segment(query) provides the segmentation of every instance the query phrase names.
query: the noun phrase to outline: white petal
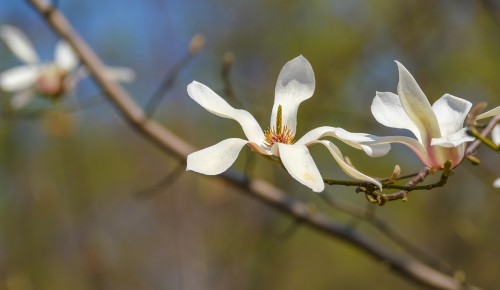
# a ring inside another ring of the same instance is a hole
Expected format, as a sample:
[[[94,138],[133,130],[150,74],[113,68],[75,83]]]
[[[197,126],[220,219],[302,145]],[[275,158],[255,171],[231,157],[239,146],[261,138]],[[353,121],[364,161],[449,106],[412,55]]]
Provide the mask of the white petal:
[[[275,89],[275,99],[270,122],[271,122],[270,127],[276,126],[276,121],[278,106],[282,105],[282,115],[283,127],[285,126],[295,133],[297,121],[297,113],[300,103],[310,98],[313,94],[315,87],[315,79],[312,67],[306,58],[299,56],[288,62],[284,65],[278,77]]]
[[[353,147],[357,149],[364,150],[367,155],[374,157],[382,156],[387,154],[391,148],[389,144],[382,144],[372,145],[371,143],[377,141],[380,137],[363,133],[352,133],[340,128],[325,126],[319,127],[310,131],[297,141],[296,144],[302,144],[309,145],[313,143],[321,138],[326,137],[332,137],[336,138]]]
[[[320,173],[310,154],[308,149],[305,145],[295,144],[293,145],[278,143],[280,159],[286,169],[292,177],[304,185],[310,188],[315,192],[322,192],[325,186]]]
[[[352,133],[345,130],[339,127],[336,131],[336,138],[353,147],[359,149],[363,150],[366,154],[372,157],[377,157],[386,155],[390,151],[391,147],[388,143],[384,144],[371,144],[378,141],[381,137],[376,136],[364,133]]]
[[[116,81],[127,82],[131,82],[135,80],[136,76],[136,74],[134,70],[130,68],[124,67],[107,67],[105,70],[106,75],[110,78]]]
[[[429,158],[425,147],[417,140],[409,137],[403,136],[387,136],[385,137],[378,137],[376,141],[372,145],[378,144],[382,144],[397,143],[403,144],[410,148],[426,165],[432,167],[433,165]]]
[[[476,119],[478,120],[481,119],[495,116],[500,114],[500,106],[499,106],[495,108],[479,115],[478,115]]]
[[[225,171],[234,163],[240,152],[243,146],[245,146],[249,141],[237,138],[231,138],[222,141],[210,147],[195,152],[188,155],[187,160],[187,166],[186,170],[190,170],[207,175],[216,175]]]
[[[14,95],[11,100],[11,106],[14,110],[18,110],[25,106],[27,104],[33,99],[35,95],[33,91],[31,89],[27,89],[19,92]]]
[[[382,186],[381,182],[360,172],[345,162],[344,158],[341,152],[338,147],[333,144],[331,141],[321,140],[316,142],[322,144],[330,151],[330,152],[343,171],[348,175],[358,180],[365,181],[372,183],[376,185],[382,190]]]
[[[401,103],[408,116],[416,126],[421,135],[422,143],[426,144],[431,138],[437,138],[441,137],[441,133],[439,129],[439,125],[436,117],[428,100],[409,71],[400,63],[396,61],[399,72],[398,95],[400,96]]]
[[[239,122],[245,134],[250,141],[260,144],[264,141],[264,133],[255,119],[250,113],[244,110],[235,109],[208,87],[194,80],[187,88],[188,93],[191,98],[207,110],[212,113],[221,117],[226,118],[233,119]]]
[[[302,144],[309,145],[323,137],[336,137],[335,132],[338,128],[337,127],[323,126],[314,129],[306,133],[303,137],[296,141],[296,144]]]
[[[444,139],[448,135],[453,134],[463,128],[463,124],[466,117],[472,105],[469,101],[447,94],[445,94],[433,104],[432,108],[438,120],[441,133],[441,135]]]
[[[411,130],[410,131],[418,138],[416,139],[421,140],[421,135],[417,127],[410,118],[405,111],[402,106],[401,101],[399,96],[393,93],[387,92],[376,92],[376,96],[373,100],[371,107],[371,111],[376,120],[383,125],[394,128]]]
[[[493,187],[498,188],[500,188],[500,178],[498,178],[494,181],[493,186]]]
[[[29,64],[35,64],[39,62],[38,57],[30,41],[22,31],[15,27],[7,25],[0,26],[0,37],[4,40],[6,44],[10,49],[20,60]]]
[[[78,66],[79,60],[75,53],[71,47],[67,42],[63,41],[59,41],[57,44],[55,51],[55,62],[57,66],[67,71],[71,71],[73,70]]]
[[[473,137],[467,134],[467,128],[462,128],[462,129],[452,134],[449,134],[444,137],[438,138],[434,138],[430,141],[432,146],[437,145],[449,148],[452,147],[456,147],[466,142],[470,142],[475,140],[475,137]]]
[[[38,77],[39,73],[39,68],[34,65],[24,65],[22,66],[16,67],[5,71],[0,74],[0,87],[4,90],[10,92],[14,92],[26,89],[27,88],[34,84]]]
[[[491,136],[493,142],[498,146],[500,145],[500,125],[496,125],[492,131]]]

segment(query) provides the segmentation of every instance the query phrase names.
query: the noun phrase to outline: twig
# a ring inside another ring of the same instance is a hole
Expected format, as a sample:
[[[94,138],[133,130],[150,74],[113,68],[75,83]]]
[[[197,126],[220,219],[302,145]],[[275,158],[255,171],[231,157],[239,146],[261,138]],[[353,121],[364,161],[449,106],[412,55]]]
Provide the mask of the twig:
[[[372,210],[364,210],[355,206],[338,202],[332,197],[324,193],[318,194],[329,206],[359,219],[367,223],[378,230],[395,243],[407,252],[414,257],[425,260],[429,264],[444,271],[452,272],[452,269],[445,263],[433,257],[414,245],[402,235],[398,232],[391,228],[389,224],[378,218],[374,214]]]
[[[183,162],[179,162],[177,166],[170,172],[158,182],[151,186],[145,189],[139,191],[134,195],[138,198],[147,198],[151,197],[160,191],[164,191],[171,187],[185,171]]]
[[[488,136],[497,124],[500,123],[500,115],[494,117],[489,121],[487,125],[483,130],[480,135],[484,137]],[[467,147],[466,155],[473,155],[476,151],[479,146],[482,142],[481,140],[477,139]]]
[[[166,92],[170,90],[176,79],[180,71],[187,66],[192,59],[196,56],[201,49],[204,43],[204,38],[201,34],[196,34],[192,39],[190,43],[189,48],[185,55],[167,72],[162,82],[147,103],[144,108],[144,110],[147,116],[152,116]]]
[[[242,175],[236,175],[231,171],[227,171],[219,177],[238,188],[243,190],[237,192],[245,193],[278,210],[293,217],[302,219],[303,223],[329,236],[339,238],[379,261],[383,261],[395,271],[410,281],[435,289],[466,289],[475,290],[480,288],[473,286],[466,286],[452,277],[436,270],[412,258],[401,256],[383,247],[345,225],[339,223],[320,213],[311,213],[305,204],[290,198],[285,192],[265,181],[258,179],[246,180]],[[95,54],[73,29],[64,16],[60,13],[51,9],[50,5],[43,0],[25,0],[30,4],[44,17],[46,22],[72,46],[99,85],[122,116],[134,129],[164,151],[184,160],[190,152],[194,151],[193,147],[156,122],[146,118],[143,111],[119,85],[105,76],[103,64]]]
[[[243,107],[243,103],[241,101],[237,96],[234,90],[234,88],[231,81],[230,74],[234,60],[234,55],[230,52],[226,52],[223,57],[223,62],[221,72],[222,79],[224,87],[223,90],[225,97],[234,101],[240,106]]]

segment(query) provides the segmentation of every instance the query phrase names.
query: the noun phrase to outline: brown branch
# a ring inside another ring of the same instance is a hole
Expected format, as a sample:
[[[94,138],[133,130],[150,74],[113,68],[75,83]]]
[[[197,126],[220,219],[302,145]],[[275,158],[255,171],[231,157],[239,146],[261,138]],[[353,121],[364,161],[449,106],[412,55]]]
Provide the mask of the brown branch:
[[[345,225],[339,223],[320,213],[312,213],[305,204],[292,199],[282,190],[263,180],[257,179],[247,179],[230,171],[218,176],[243,192],[282,212],[300,220],[305,224],[329,236],[338,238],[356,247],[363,252],[378,260],[383,262],[407,279],[434,289],[480,289],[474,286],[467,286],[450,276],[433,269],[417,260],[399,255],[394,252],[383,247]],[[73,29],[65,17],[43,0],[26,0],[45,20],[54,30],[72,46],[96,81],[124,119],[138,132],[164,151],[184,160],[189,153],[194,151],[194,147],[181,139],[159,124],[146,118],[144,113],[141,109],[121,87],[105,76],[102,63],[95,54]]]

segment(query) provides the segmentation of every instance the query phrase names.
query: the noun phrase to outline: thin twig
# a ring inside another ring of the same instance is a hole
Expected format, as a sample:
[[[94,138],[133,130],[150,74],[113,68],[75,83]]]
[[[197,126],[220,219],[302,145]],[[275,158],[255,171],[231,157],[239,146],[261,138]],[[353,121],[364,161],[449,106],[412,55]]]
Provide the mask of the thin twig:
[[[415,259],[397,254],[393,251],[382,246],[347,226],[339,223],[320,213],[311,213],[306,205],[289,197],[285,192],[265,181],[258,179],[247,180],[242,176],[231,171],[227,171],[218,176],[241,190],[237,192],[245,193],[278,210],[293,217],[302,219],[304,224],[329,236],[341,239],[377,260],[383,261],[395,271],[410,281],[435,289],[463,289],[478,290],[476,286],[468,286],[448,275],[440,272],[426,265]],[[147,118],[142,110],[118,84],[106,77],[104,67],[100,60],[90,48],[73,29],[65,17],[60,13],[51,9],[50,5],[43,0],[25,0],[34,7],[51,27],[72,46],[99,85],[122,116],[135,130],[163,150],[183,160],[194,150],[193,146],[181,139],[159,124]]]
[[[153,94],[145,106],[144,110],[147,116],[152,116],[161,101],[163,97],[172,87],[176,80],[178,75],[182,69],[186,67],[189,63],[198,53],[203,45],[204,41],[203,35],[196,34],[192,39],[188,50],[184,56],[169,70],[167,72],[162,82]]]
[[[332,197],[324,193],[319,194],[319,195],[323,201],[324,201],[330,206],[340,211],[355,217],[367,223],[379,231],[407,252],[414,257],[425,260],[428,264],[448,272],[453,272],[453,270],[445,263],[433,257],[426,252],[414,245],[402,235],[398,232],[391,228],[389,224],[378,218],[374,214],[372,210],[364,210],[358,207],[339,202]]]
[[[139,191],[134,195],[138,198],[149,198],[160,192],[165,191],[171,187],[179,178],[185,171],[185,166],[183,162],[179,162],[176,167],[158,182],[151,186],[145,189]]]
[[[488,136],[497,124],[500,123],[500,115],[497,115],[491,119],[481,133],[481,136],[484,137]],[[482,142],[481,140],[477,139],[467,147],[466,155],[473,155]]]

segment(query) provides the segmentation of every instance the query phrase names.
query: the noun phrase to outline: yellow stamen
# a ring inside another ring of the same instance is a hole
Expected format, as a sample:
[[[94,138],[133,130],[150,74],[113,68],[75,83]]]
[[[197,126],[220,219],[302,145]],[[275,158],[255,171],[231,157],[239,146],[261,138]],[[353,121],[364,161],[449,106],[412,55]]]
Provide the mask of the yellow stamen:
[[[279,136],[282,132],[282,107],[280,104],[278,107],[276,123],[276,132]]]
[[[282,107],[280,104],[278,107],[276,122],[276,127],[271,127],[265,131],[265,139],[264,141],[267,146],[271,147],[274,143],[293,144],[295,140],[294,139],[294,132],[289,129],[286,125],[283,128],[282,121]]]

